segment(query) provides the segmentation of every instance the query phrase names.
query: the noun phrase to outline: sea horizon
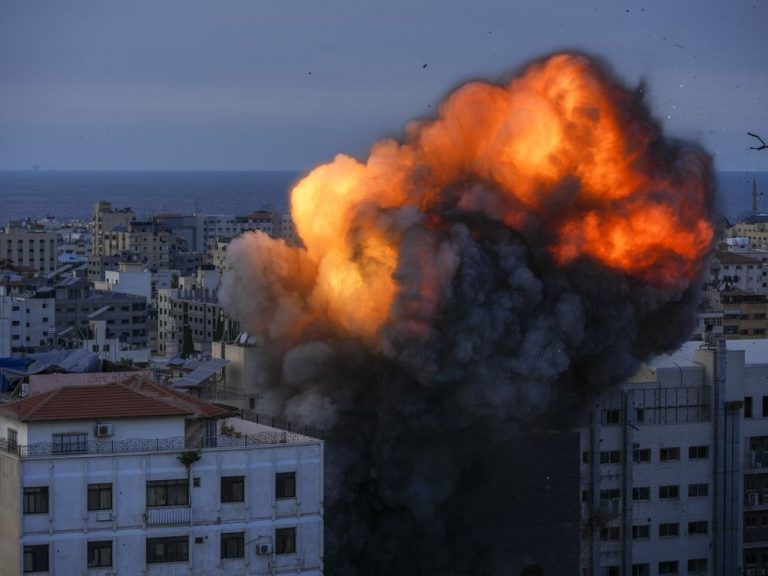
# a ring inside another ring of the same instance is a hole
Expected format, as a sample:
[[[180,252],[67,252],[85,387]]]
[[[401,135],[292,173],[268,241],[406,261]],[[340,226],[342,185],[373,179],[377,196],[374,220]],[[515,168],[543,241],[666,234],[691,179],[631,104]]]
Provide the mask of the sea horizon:
[[[91,219],[96,201],[109,201],[116,208],[130,208],[142,219],[164,212],[223,214],[241,215],[257,210],[269,210],[284,213],[288,211],[290,189],[310,170],[188,170],[166,169],[140,170],[0,170],[0,226],[11,220],[30,218],[34,220],[51,216],[62,222],[80,219]],[[744,171],[722,170],[716,172],[716,193],[714,211],[732,222],[752,213],[752,178],[756,181],[758,189],[758,212],[768,211],[768,171]]]

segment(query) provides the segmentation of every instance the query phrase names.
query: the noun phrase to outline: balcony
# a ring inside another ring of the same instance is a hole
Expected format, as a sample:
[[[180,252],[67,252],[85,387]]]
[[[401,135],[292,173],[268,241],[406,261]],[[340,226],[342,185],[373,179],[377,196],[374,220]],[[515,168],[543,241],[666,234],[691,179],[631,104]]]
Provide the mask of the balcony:
[[[144,519],[147,526],[172,526],[189,525],[191,522],[191,506],[170,506],[168,507],[155,507],[147,508],[144,515]]]

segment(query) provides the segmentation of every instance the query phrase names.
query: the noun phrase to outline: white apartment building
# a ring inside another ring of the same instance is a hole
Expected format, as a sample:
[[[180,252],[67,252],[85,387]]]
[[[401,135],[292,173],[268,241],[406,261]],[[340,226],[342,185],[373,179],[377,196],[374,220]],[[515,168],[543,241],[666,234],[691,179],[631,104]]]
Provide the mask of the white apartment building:
[[[12,353],[24,350],[34,350],[49,346],[54,340],[56,332],[55,327],[55,298],[41,298],[6,296],[0,296],[0,318],[8,321],[8,332],[0,331],[0,338],[9,340],[8,344],[4,343],[0,344],[0,349],[9,346]]]
[[[323,443],[316,439],[227,416],[228,411],[137,376],[123,382],[61,387],[0,406],[0,516],[3,528],[0,532],[0,574],[40,574],[105,576],[109,574],[177,575],[294,574],[320,576],[323,572]]]
[[[709,343],[689,342],[673,355],[659,357],[642,369],[620,389],[600,395],[594,402],[589,425],[581,431],[581,548],[580,573],[584,576],[650,576],[680,574],[721,576],[768,575],[768,349],[766,340],[739,340],[727,341],[711,337]]]

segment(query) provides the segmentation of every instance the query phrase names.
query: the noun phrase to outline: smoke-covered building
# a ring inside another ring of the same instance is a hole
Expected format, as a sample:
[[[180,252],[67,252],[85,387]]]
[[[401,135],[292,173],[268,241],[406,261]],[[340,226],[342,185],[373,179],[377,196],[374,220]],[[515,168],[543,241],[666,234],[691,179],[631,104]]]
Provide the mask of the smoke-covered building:
[[[689,342],[674,355],[658,357],[616,391],[602,394],[594,403],[590,416],[591,422],[581,433],[581,572],[584,576],[689,574],[727,576],[764,573],[768,568],[768,534],[762,522],[768,515],[768,498],[763,498],[763,487],[768,487],[768,472],[762,473],[763,464],[768,465],[768,396],[764,387],[768,371],[768,343],[764,340],[727,341],[711,339],[712,344]]]

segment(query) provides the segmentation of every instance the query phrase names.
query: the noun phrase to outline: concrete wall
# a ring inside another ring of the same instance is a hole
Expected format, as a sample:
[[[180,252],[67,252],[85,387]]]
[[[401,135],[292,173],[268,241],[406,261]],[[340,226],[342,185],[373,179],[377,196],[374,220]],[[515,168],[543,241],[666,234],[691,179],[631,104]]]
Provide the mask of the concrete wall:
[[[19,500],[20,488],[19,460],[13,456],[0,452],[0,504],[0,540],[0,575],[5,576],[19,574],[20,559],[21,549],[19,545],[20,531],[20,508],[21,504]]]
[[[86,570],[87,540],[113,540],[113,568],[104,571],[126,574],[201,575],[269,573],[271,568],[303,575],[319,576],[322,572],[323,521],[322,516],[323,470],[323,445],[319,442],[275,446],[206,449],[201,452],[201,459],[190,467],[190,476],[199,485],[190,488],[191,520],[175,526],[149,526],[145,523],[146,481],[187,478],[187,471],[174,453],[131,455],[88,455],[23,461],[24,484],[30,486],[48,485],[51,497],[49,514],[24,516],[21,544],[49,543],[51,547],[51,574],[103,574]],[[178,535],[189,537],[189,562],[145,565],[146,538]],[[297,553],[281,555],[257,555],[255,542],[274,544],[275,530],[281,527],[297,527]],[[107,514],[87,511],[87,483],[113,483],[113,509]],[[245,558],[221,560],[219,547],[222,532],[245,532]],[[221,476],[245,476],[246,488],[245,502],[221,503]],[[275,501],[275,472],[295,471],[297,476],[297,498]]]

